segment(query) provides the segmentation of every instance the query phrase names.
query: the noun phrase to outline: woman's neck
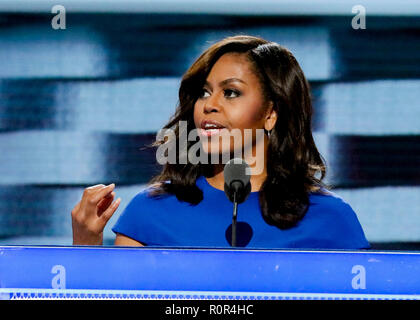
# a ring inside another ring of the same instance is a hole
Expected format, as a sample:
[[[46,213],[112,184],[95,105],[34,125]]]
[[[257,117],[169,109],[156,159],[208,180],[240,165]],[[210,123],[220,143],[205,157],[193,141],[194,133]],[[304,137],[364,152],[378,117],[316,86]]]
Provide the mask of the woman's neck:
[[[267,144],[264,142],[264,152],[260,154],[253,151],[251,155],[255,154],[255,157],[250,158],[244,157],[245,161],[250,164],[251,170],[253,173],[250,178],[251,186],[251,192],[255,192],[260,190],[267,176],[266,165]],[[217,189],[224,190],[224,164],[213,164],[213,175],[206,177],[207,182],[212,186]]]
[[[222,166],[221,164],[222,168],[220,171],[220,168],[215,168],[215,172],[217,169],[217,173],[210,177],[206,177],[207,182],[213,187],[220,190],[224,190],[224,183],[223,164]],[[251,192],[255,192],[259,191],[266,178],[266,173],[258,175],[251,175],[250,181],[251,185]]]

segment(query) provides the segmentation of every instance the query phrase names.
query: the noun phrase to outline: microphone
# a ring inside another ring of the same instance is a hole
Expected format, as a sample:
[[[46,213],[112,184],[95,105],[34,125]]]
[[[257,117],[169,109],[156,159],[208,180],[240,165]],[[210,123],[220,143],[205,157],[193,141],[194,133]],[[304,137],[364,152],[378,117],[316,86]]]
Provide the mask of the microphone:
[[[246,161],[240,158],[234,158],[227,162],[224,168],[224,182],[225,180],[224,189],[225,193],[229,200],[234,203],[232,222],[232,241],[231,246],[236,246],[236,231],[237,209],[237,205],[245,201],[249,195],[251,191],[250,175],[248,175],[246,171],[249,166]]]

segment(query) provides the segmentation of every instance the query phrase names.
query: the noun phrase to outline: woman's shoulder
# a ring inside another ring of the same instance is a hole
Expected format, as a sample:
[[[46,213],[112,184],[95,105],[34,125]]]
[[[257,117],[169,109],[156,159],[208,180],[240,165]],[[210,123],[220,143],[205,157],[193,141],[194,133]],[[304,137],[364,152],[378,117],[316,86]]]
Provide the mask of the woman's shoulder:
[[[157,200],[162,200],[165,202],[174,200],[175,196],[171,194],[163,192],[163,190],[159,188],[155,185],[146,185],[134,195],[130,202],[131,205],[142,206],[151,206],[163,203]]]
[[[311,203],[316,204],[320,204],[328,206],[337,206],[348,205],[348,204],[340,195],[335,192],[324,187],[320,187],[315,190],[311,191],[309,195],[310,201]]]
[[[311,192],[309,198],[310,212],[316,213],[316,217],[329,219],[330,218],[338,219],[341,218],[345,220],[350,221],[357,220],[357,215],[350,204],[342,197],[337,193],[333,191],[329,190],[325,188],[322,188],[316,192]]]

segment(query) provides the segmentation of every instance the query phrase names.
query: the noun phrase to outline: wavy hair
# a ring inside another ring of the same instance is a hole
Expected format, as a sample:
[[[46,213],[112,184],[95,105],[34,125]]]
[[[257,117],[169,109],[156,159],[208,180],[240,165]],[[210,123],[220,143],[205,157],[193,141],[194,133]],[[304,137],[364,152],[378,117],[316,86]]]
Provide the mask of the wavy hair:
[[[259,192],[259,202],[263,217],[266,223],[285,229],[292,227],[304,216],[308,209],[310,192],[322,192],[322,188],[326,189],[331,188],[322,181],[326,174],[326,165],[315,144],[312,134],[311,122],[313,111],[309,85],[297,61],[290,51],[276,43],[252,36],[240,35],[226,38],[212,45],[200,55],[183,76],[180,84],[178,105],[175,112],[163,129],[170,128],[174,130],[178,146],[180,134],[179,121],[187,121],[187,132],[195,128],[193,116],[195,102],[199,97],[206,79],[216,61],[225,53],[241,53],[247,58],[261,83],[265,100],[273,102],[273,107],[277,114],[277,120],[268,140],[267,159],[267,176]],[[196,179],[201,175],[207,176],[211,171],[210,164],[187,164],[165,164],[161,172],[149,181],[150,196],[160,196],[166,194],[173,194],[181,201],[197,204],[204,198],[202,192],[196,185]],[[164,141],[155,141],[154,147],[161,145]],[[188,150],[194,142],[187,142]]]

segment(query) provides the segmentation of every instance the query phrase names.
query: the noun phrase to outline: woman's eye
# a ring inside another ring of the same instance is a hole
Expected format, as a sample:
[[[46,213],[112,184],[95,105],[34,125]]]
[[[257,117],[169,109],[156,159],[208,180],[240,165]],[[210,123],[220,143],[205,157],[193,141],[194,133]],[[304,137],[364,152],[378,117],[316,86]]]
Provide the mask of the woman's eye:
[[[201,98],[204,98],[206,93],[208,94],[208,91],[206,89],[202,89],[200,95]]]
[[[230,89],[226,89],[224,92],[225,92],[225,94],[228,98],[232,98],[237,97],[241,94],[238,91]],[[233,97],[232,95],[233,93]]]
[[[226,98],[231,99],[229,98],[234,98],[240,96],[240,92],[236,90],[229,89],[225,89],[227,90],[224,90],[224,94]],[[201,93],[200,94],[200,98],[205,98],[209,96],[210,96],[210,94],[206,89],[202,89]]]

